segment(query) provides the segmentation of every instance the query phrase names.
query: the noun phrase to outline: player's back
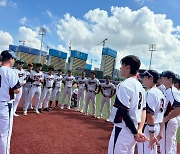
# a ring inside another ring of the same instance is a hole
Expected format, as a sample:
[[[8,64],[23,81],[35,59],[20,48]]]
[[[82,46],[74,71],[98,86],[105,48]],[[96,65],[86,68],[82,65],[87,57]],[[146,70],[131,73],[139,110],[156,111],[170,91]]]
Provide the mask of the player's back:
[[[117,87],[117,96],[120,102],[128,108],[129,108],[129,114],[132,119],[136,125],[141,122],[141,120],[142,110],[145,105],[145,91],[141,84],[136,78],[131,77],[121,82]]]

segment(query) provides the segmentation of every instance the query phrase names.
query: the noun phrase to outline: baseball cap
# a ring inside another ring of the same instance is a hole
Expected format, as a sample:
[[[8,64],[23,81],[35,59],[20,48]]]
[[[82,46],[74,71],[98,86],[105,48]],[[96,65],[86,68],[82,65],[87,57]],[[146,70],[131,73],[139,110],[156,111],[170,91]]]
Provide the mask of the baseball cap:
[[[50,67],[49,66],[48,71],[50,70],[54,71],[54,68],[52,67]]]
[[[142,77],[149,76],[147,77],[152,77],[156,80],[160,79],[159,78],[159,73],[155,70],[146,70],[142,75]]]
[[[17,57],[13,51],[9,50],[5,50],[1,52],[1,61],[6,61],[12,58],[16,60],[17,58]]]
[[[174,72],[170,71],[167,70],[167,71],[162,72],[161,75],[163,77],[172,78],[173,82],[176,78],[176,76]]]
[[[180,76],[178,75],[176,75],[175,83],[179,83],[180,85]]]
[[[24,64],[24,60],[20,59],[21,60],[17,60],[16,63],[19,64]]]
[[[95,74],[96,76],[96,72],[95,71],[91,71],[91,74]]]
[[[40,63],[36,63],[36,67],[42,67],[42,64]]]

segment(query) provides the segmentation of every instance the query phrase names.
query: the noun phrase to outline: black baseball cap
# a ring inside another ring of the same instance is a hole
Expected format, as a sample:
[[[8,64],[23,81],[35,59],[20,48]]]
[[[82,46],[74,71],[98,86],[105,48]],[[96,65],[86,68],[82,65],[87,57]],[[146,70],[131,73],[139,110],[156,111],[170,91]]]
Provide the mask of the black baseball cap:
[[[142,77],[149,76],[147,77],[152,77],[156,80],[158,80],[160,76],[159,77],[159,73],[155,70],[146,70],[142,75]]]
[[[17,57],[13,51],[9,50],[5,50],[1,52],[1,61],[7,61],[12,58],[16,60],[17,58]]]
[[[33,63],[29,63],[28,65],[29,67],[33,67]]]
[[[161,77],[173,78],[172,79],[174,82],[176,78],[176,77],[175,73],[171,71],[167,70],[168,71],[165,71],[161,73]]]
[[[68,73],[72,73],[72,71],[70,70],[68,70]]]
[[[52,67],[50,67],[49,66],[48,71],[50,70],[54,71],[54,68]]]
[[[20,59],[21,60],[17,60],[16,63],[19,64],[24,64],[24,60]]]
[[[42,67],[42,64],[40,63],[36,63],[36,67]]]
[[[91,74],[95,74],[96,76],[96,72],[95,71],[91,71]]]

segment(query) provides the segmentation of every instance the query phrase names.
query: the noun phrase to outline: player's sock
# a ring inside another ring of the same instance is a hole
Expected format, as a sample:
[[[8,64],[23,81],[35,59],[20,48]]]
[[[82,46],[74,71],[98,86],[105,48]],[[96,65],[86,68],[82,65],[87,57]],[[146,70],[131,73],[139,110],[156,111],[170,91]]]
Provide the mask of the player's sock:
[[[49,104],[49,108],[52,108],[52,101],[50,99]]]
[[[58,101],[56,101],[56,107],[58,107]]]

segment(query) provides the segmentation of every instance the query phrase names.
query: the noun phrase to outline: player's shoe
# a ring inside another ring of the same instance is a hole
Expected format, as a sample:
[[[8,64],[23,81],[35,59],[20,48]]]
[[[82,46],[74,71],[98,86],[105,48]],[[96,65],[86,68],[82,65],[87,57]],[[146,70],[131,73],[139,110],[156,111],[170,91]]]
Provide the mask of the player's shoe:
[[[28,109],[33,110],[34,109],[31,105]]]
[[[49,108],[44,108],[43,111],[45,111],[49,112]]]
[[[84,115],[87,116],[89,114],[85,112]]]
[[[52,107],[49,107],[49,110],[52,110]]]
[[[106,122],[110,122],[110,120],[108,119],[106,119]]]
[[[14,117],[18,117],[19,115],[15,113],[13,115]]]
[[[27,116],[27,111],[23,111],[23,115],[26,116]]]
[[[58,109],[58,106],[53,107],[56,109]]]
[[[103,117],[99,116],[98,115],[97,119],[101,119]]]
[[[62,111],[64,108],[62,105],[61,107]]]
[[[92,115],[92,118],[96,118],[96,116],[94,115]]]
[[[83,110],[80,110],[80,113],[83,113]]]
[[[34,112],[38,114],[42,113],[42,109],[34,109],[36,110]],[[41,112],[38,111],[40,110]]]
[[[70,110],[70,107],[67,107],[68,110]]]

